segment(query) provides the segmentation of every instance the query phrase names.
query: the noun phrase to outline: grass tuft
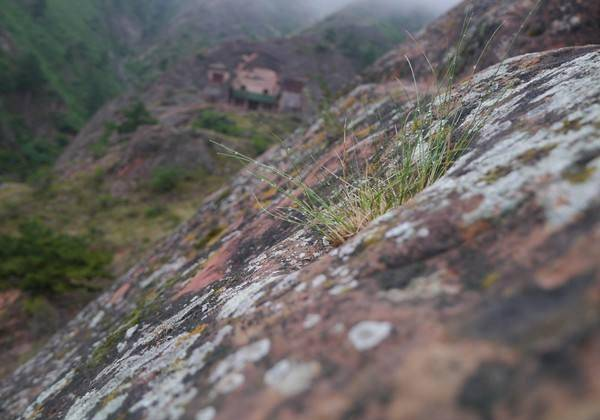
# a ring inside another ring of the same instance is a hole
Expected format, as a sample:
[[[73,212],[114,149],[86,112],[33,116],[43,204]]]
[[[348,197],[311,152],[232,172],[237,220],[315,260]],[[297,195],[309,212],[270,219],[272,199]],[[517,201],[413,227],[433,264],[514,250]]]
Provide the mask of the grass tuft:
[[[392,140],[395,144],[391,161],[385,162],[362,159],[345,152],[339,159],[341,169],[337,173],[321,168],[330,179],[317,189],[310,186],[300,179],[271,166],[248,157],[224,145],[218,145],[225,150],[224,154],[247,163],[253,163],[257,169],[254,174],[289,199],[291,206],[266,211],[278,218],[294,224],[307,225],[323,236],[326,241],[335,246],[340,245],[362,229],[373,220],[391,209],[402,205],[440,178],[468,148],[471,141],[478,131],[478,126],[471,122],[461,127],[462,115],[457,105],[431,98],[413,109],[407,116],[405,123]],[[344,132],[344,149],[351,149],[353,145],[348,135]]]

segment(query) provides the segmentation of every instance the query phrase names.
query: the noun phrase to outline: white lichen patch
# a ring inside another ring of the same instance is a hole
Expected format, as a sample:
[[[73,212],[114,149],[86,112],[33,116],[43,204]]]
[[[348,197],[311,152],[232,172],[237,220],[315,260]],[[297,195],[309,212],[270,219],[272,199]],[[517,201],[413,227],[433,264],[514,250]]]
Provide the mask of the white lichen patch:
[[[357,248],[360,246],[363,240],[362,235],[359,235],[349,240],[347,243],[346,243],[339,249],[338,256],[344,260],[347,260],[351,255],[355,253]]]
[[[567,180],[557,183],[549,187],[547,193],[538,198],[545,210],[545,214],[550,230],[557,229],[575,220],[582,215],[584,211],[595,203],[600,203],[600,157],[589,163],[581,171],[588,174],[587,179],[574,183]]]
[[[244,383],[245,379],[244,375],[238,372],[231,372],[220,379],[215,386],[214,390],[216,394],[221,394],[225,395],[230,393],[239,388]]]
[[[320,365],[316,362],[300,362],[287,359],[283,359],[266,372],[264,378],[264,382],[279,393],[287,397],[295,396],[309,389],[312,382],[319,374],[320,370]]]
[[[137,324],[127,329],[127,330],[125,334],[125,339],[128,340],[133,336],[138,329],[139,328],[139,324]]]
[[[400,244],[413,238],[424,238],[429,236],[429,232],[428,228],[424,227],[417,228],[413,223],[409,222],[404,222],[399,225],[387,231],[385,235],[387,239],[394,238],[396,239],[396,243]]]
[[[286,292],[298,284],[299,271],[297,271],[287,275],[280,281],[274,286],[271,292],[271,296],[274,297],[278,296]]]
[[[347,281],[337,284],[330,289],[329,290],[329,294],[334,296],[339,295],[340,295],[358,287],[359,284],[357,280],[351,279]]]
[[[299,284],[294,288],[294,290],[296,293],[300,293],[304,292],[307,288],[307,283],[305,282],[303,282]]]
[[[317,288],[321,286],[327,281],[327,277],[323,274],[319,274],[312,280],[311,284],[313,288]]]
[[[243,370],[247,364],[256,363],[267,355],[270,350],[270,339],[264,338],[241,348],[221,361],[212,372],[209,379],[213,383],[217,382],[227,374],[233,372],[239,372]]]
[[[74,376],[74,370],[71,370],[63,377],[40,393],[33,403],[25,409],[23,416],[27,419],[34,419],[39,417],[39,414],[36,414],[37,409],[43,406],[46,400],[47,400],[52,396],[56,394],[66,387],[72,380]]]
[[[110,401],[99,411],[95,414],[92,420],[105,420],[109,418],[109,417],[120,409],[127,397],[127,395],[121,395],[114,398]]]
[[[408,239],[415,234],[416,230],[414,224],[410,222],[404,222],[389,230],[385,234],[386,239],[396,238],[397,242],[402,242]]]
[[[211,406],[209,407],[204,408],[197,413],[195,417],[195,420],[213,420],[216,416],[217,412],[215,408]]]
[[[89,325],[90,329],[93,329],[97,327],[105,316],[105,312],[102,310],[100,310],[94,317],[90,322]]]
[[[393,327],[389,322],[369,321],[362,321],[351,328],[348,334],[348,338],[357,351],[361,352],[375,348],[390,335]]]
[[[305,329],[310,329],[316,326],[321,320],[321,316],[318,314],[308,314],[305,319],[303,323],[304,330]]]
[[[167,280],[169,276],[176,272],[182,267],[186,264],[187,260],[186,258],[181,257],[173,261],[164,265],[157,270],[155,270],[152,274],[142,281],[139,284],[141,288],[145,288],[158,281],[160,281],[160,285]]]
[[[350,269],[348,266],[342,265],[337,267],[330,271],[332,276],[335,277],[340,277],[342,278],[350,276]]]
[[[218,319],[234,318],[241,317],[254,311],[256,303],[265,295],[267,286],[282,279],[282,275],[273,275],[269,277],[251,282],[227,291],[222,295],[227,298],[218,315]]]

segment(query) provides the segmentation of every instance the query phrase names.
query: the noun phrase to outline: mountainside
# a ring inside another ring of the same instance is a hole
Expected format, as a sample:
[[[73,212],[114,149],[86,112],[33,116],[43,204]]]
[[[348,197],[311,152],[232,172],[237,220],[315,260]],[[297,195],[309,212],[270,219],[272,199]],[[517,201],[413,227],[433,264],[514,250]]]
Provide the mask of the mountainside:
[[[319,12],[314,6],[271,0],[254,0],[239,8],[239,0],[218,1],[164,0],[139,1],[89,0],[78,1],[75,8],[71,0],[18,2],[13,0],[2,0],[0,17],[0,177],[30,177],[36,168],[51,164],[71,138],[93,113],[110,98],[130,87],[154,77],[167,67],[171,61],[202,50],[229,38],[282,36],[305,27],[317,19]],[[227,34],[216,30],[218,25],[228,28]]]
[[[141,101],[156,119],[158,124],[194,136],[190,131],[195,120],[204,108],[214,106],[201,94],[209,82],[207,75],[210,66],[216,63],[223,64],[231,73],[246,55],[256,54],[262,64],[275,70],[283,77],[304,80],[307,103],[303,113],[299,113],[298,117],[315,114],[325,101],[331,101],[341,90],[350,86],[362,69],[400,40],[406,37],[405,31],[415,31],[430,19],[430,15],[421,11],[407,11],[384,1],[381,4],[359,1],[295,36],[257,42],[242,40],[225,42],[199,56],[189,56],[173,65],[156,80],[148,85],[137,95],[130,94],[114,101],[93,118],[66,150],[57,163],[58,172],[70,176],[79,173],[89,173],[98,163],[110,172],[119,172],[105,167],[94,152],[94,146],[106,133],[105,124],[117,123],[123,110],[134,101]],[[134,143],[112,136],[108,141],[106,155],[119,155],[118,165],[122,167],[131,164],[130,153],[116,153],[117,148],[134,147]],[[206,159],[201,164],[207,164],[206,157],[197,154],[195,159]],[[156,148],[154,158],[160,158],[161,151]],[[240,112],[225,106],[225,110],[233,113]],[[206,136],[200,140],[209,147]],[[103,159],[113,165],[114,159]],[[266,139],[272,142],[278,138]]]
[[[38,166],[50,164],[64,146],[83,124],[106,100],[120,92],[129,73],[122,65],[127,55],[132,53],[152,28],[160,25],[166,17],[160,0],[142,2],[144,6],[138,13],[139,5],[135,1],[121,2],[93,0],[82,0],[74,8],[70,0],[18,2],[11,0],[2,0],[0,16],[0,86],[1,99],[0,111],[0,176],[15,175],[22,177],[32,174]]]
[[[316,21],[322,16],[323,11],[316,1],[292,2],[277,0],[254,0],[242,2],[238,0],[179,0],[178,6],[166,24],[155,34],[149,47],[135,58],[134,63],[143,74],[152,73],[157,75],[186,55],[201,54],[206,48],[228,41],[240,39],[260,40],[283,37],[303,29]]]
[[[517,420],[592,419],[600,415],[598,375],[600,371],[600,188],[600,44],[519,55],[492,65],[505,54],[504,44],[492,44],[490,66],[469,78],[467,69],[490,38],[484,30],[466,47],[439,57],[433,45],[432,64],[456,69],[448,85],[428,90],[429,68],[414,61],[415,82],[391,79],[391,73],[408,74],[393,57],[409,49],[410,41],[371,69],[371,84],[360,85],[341,97],[309,125],[299,129],[254,161],[221,146],[221,151],[250,162],[230,183],[207,198],[192,218],[165,239],[60,331],[39,353],[0,384],[0,415],[9,419],[111,420],[124,418],[162,420],[278,419]],[[179,108],[148,102],[145,107],[113,103],[102,112],[119,117],[114,126],[130,129],[129,118],[142,123],[130,139],[141,147],[143,137],[161,136],[183,116],[199,112],[180,90]],[[531,2],[512,0],[499,9],[496,2],[479,2],[470,27],[481,28],[490,16],[509,23],[518,9],[523,20]],[[535,44],[516,42],[509,55],[563,43],[586,43],[596,32],[571,25],[557,38]],[[440,27],[459,34],[464,20],[456,18],[467,2],[422,32],[417,39],[434,41]],[[550,29],[574,18],[566,12],[557,17],[550,7],[528,20]],[[561,1],[562,11],[593,13],[589,2]],[[202,121],[223,121],[217,110],[211,109]],[[223,134],[224,147],[239,148],[230,137]],[[174,154],[206,153],[200,148]],[[102,128],[103,116],[91,123]],[[176,83],[187,84],[183,75]]]

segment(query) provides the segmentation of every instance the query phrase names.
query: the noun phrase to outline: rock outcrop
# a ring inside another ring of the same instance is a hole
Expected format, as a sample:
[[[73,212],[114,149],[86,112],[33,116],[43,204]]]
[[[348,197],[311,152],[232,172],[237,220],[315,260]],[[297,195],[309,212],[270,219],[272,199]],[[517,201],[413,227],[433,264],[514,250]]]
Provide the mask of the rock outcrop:
[[[411,62],[416,75],[420,79],[431,78],[430,68],[424,56],[438,69],[448,64],[457,46],[462,42],[462,49],[457,71],[458,75],[464,76],[471,73],[474,65],[478,63],[478,70],[483,69],[507,57],[520,54],[565,47],[600,43],[600,3],[587,1],[535,0],[509,0],[505,1],[487,0],[469,0],[462,3],[429,25],[426,29],[416,36],[414,42],[404,43],[381,58],[369,69],[367,77],[377,81],[401,78],[413,78],[410,69],[406,64],[408,58]]]
[[[289,225],[255,209],[253,194],[274,206],[283,199],[249,174],[240,174],[231,185],[208,200],[199,213],[86,309],[0,388],[3,418],[91,420],[126,418],[167,419],[377,418],[404,419],[589,419],[599,414],[600,318],[600,198],[600,47],[582,47],[525,55],[504,62],[479,74],[457,89],[470,120],[485,117],[485,124],[468,151],[443,178],[402,207],[387,213],[341,247],[329,250],[313,232]],[[370,134],[362,143],[386,139],[404,110],[390,100],[377,96],[375,87],[363,86],[338,103],[336,112],[355,132],[368,127]],[[272,165],[292,165],[286,151],[294,147],[294,163],[320,156],[314,167],[305,167],[306,179],[333,154],[341,139],[328,137],[322,120],[263,157]]]

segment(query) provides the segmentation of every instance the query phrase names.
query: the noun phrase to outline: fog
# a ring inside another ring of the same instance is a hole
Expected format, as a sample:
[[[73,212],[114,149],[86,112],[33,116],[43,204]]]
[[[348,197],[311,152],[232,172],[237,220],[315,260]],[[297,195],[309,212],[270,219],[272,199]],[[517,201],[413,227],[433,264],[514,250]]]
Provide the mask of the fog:
[[[460,2],[460,0],[358,0],[358,2],[363,2],[384,3],[391,5],[397,6],[400,8],[404,7],[408,10],[421,9],[425,9],[437,14],[440,14],[446,11]],[[320,13],[324,15],[331,13],[343,7],[352,3],[357,2],[357,0],[308,0],[311,5],[319,10]]]

